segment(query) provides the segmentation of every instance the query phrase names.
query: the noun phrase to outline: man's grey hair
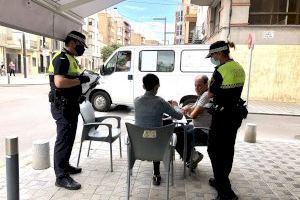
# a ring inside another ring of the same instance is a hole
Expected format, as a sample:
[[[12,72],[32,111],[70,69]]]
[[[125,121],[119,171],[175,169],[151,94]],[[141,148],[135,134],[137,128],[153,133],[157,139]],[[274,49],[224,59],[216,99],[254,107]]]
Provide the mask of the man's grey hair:
[[[209,80],[207,76],[205,75],[197,75],[195,78],[195,80],[200,80],[201,79],[205,85],[206,84],[207,84]]]

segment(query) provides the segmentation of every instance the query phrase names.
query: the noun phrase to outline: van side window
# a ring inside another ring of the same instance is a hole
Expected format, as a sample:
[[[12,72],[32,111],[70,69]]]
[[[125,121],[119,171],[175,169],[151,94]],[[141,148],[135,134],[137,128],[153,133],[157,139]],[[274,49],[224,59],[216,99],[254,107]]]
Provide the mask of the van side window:
[[[118,53],[117,63],[116,72],[119,72],[130,71],[131,63],[131,52],[129,51],[123,51]]]
[[[170,50],[163,50],[159,51],[145,50],[146,51],[141,51],[139,55],[139,69],[140,71],[149,72],[170,72],[174,71],[175,57],[175,52]]]
[[[213,72],[214,70],[214,66],[210,61],[210,59],[207,59],[205,58],[208,53],[208,50],[202,49],[204,50],[200,50],[194,49],[196,50],[183,50],[181,53],[181,63],[180,68],[182,72]]]
[[[115,70],[117,61],[117,52],[108,62],[104,67],[103,71],[105,74],[106,75],[112,74]]]
[[[104,67],[103,72],[104,70],[105,75],[108,75],[113,73],[114,72],[119,72],[130,71],[131,63],[131,52],[129,51],[122,51],[115,53],[115,54],[107,63]]]

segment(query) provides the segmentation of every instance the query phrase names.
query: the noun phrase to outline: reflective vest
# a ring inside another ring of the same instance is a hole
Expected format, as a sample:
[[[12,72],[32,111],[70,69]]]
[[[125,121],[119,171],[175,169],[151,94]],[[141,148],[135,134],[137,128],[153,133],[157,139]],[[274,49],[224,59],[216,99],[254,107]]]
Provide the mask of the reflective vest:
[[[69,67],[67,75],[70,76],[76,76],[80,75],[80,69],[75,58],[72,56],[66,53],[65,54],[68,59],[69,63]],[[61,54],[61,52],[57,52],[54,56],[49,66],[48,73],[49,71],[49,75],[54,75],[54,67],[52,63],[55,58],[60,54]]]
[[[241,65],[238,63],[234,61],[230,61],[220,66],[217,70],[221,75],[223,80],[222,84],[220,88],[223,89],[228,89],[232,88],[243,87],[245,80],[245,73]]]

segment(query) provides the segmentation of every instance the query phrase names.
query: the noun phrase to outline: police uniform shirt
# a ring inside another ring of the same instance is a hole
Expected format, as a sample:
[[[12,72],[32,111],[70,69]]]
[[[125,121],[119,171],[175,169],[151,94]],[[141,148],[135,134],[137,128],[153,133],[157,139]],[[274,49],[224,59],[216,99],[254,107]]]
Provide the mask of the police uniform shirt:
[[[243,83],[240,85],[235,85],[225,88],[227,87],[222,87],[223,85],[223,80],[224,80],[221,73],[220,73],[218,69],[223,66],[223,67],[227,67],[223,65],[237,65],[241,67],[238,63],[233,60],[230,60],[222,65],[220,65],[215,67],[215,70],[211,79],[210,85],[209,87],[209,91],[214,94],[214,102],[222,106],[227,106],[231,107],[237,103],[241,95],[241,93],[243,89]],[[234,72],[230,72],[228,73],[232,73]]]
[[[71,55],[71,53],[64,48],[61,53],[54,58],[52,62],[52,64],[54,68],[54,74],[53,76],[50,76],[50,83],[52,90],[53,88],[57,89],[54,83],[54,75],[64,75],[65,77],[69,79],[73,79],[78,78],[78,75],[69,75],[68,73],[70,64],[67,56],[65,55],[67,54]],[[69,88],[59,88],[58,90],[66,97],[73,98],[77,98],[82,94],[82,90],[81,85],[80,85]],[[75,64],[78,66],[78,63]]]

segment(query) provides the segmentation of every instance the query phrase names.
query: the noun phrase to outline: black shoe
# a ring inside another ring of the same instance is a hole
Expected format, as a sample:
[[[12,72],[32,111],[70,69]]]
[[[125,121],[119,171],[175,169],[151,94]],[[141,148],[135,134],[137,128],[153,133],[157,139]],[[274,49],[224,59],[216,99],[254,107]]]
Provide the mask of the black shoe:
[[[238,196],[232,191],[231,191],[227,194],[223,194],[221,195],[219,194],[216,199],[213,200],[238,200]]]
[[[66,173],[73,174],[77,174],[82,172],[82,168],[72,167],[74,166],[69,166],[66,171],[68,172]]]
[[[81,188],[81,184],[77,182],[68,175],[65,175],[65,176],[57,178],[56,179],[55,185],[58,187],[62,187],[69,190],[77,190]]]
[[[198,164],[203,158],[204,157],[203,154],[199,153],[201,152],[195,151],[193,155],[192,162],[192,171],[193,171],[197,168]],[[186,164],[187,167],[190,168],[190,163],[189,160]]]
[[[153,185],[159,186],[161,181],[161,176],[159,175],[153,175]]]
[[[209,181],[209,185],[214,188],[216,188],[216,182],[214,178],[210,178]]]

